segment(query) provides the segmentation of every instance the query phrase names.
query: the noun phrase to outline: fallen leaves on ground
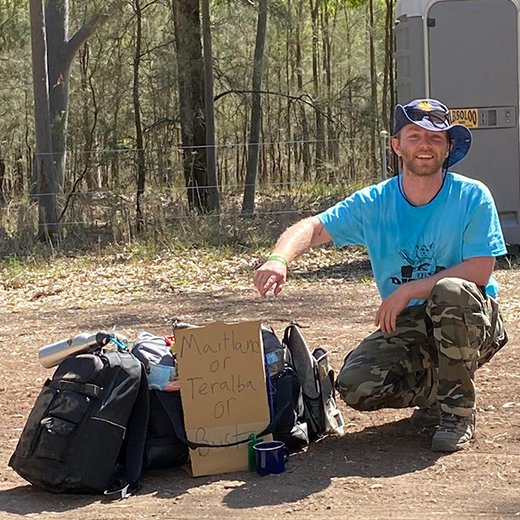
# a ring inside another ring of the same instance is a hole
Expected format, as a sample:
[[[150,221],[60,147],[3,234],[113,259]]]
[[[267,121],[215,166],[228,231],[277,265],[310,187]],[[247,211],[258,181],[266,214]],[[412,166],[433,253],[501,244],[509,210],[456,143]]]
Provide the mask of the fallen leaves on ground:
[[[25,267],[16,273],[16,283],[10,283],[11,277],[6,267],[0,273],[0,310],[38,309],[48,301],[60,307],[69,308],[72,302],[84,309],[107,302],[120,300],[126,303],[154,293],[199,293],[224,290],[232,284],[235,289],[253,291],[252,279],[255,267],[265,259],[258,253],[250,255],[207,248],[166,251],[152,258],[136,260],[117,254],[100,257],[95,255],[76,258],[56,258],[46,265]],[[323,248],[304,255],[291,266],[291,284],[307,283],[318,277],[325,283],[338,284],[360,272],[359,262],[367,262],[366,256],[360,248],[344,251]],[[310,279],[306,273],[314,273]]]

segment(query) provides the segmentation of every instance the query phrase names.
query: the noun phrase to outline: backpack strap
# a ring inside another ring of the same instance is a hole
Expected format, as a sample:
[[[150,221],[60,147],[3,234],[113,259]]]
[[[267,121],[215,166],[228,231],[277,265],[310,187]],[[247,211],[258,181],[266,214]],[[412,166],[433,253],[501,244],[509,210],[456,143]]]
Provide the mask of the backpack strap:
[[[93,398],[97,398],[101,394],[102,388],[98,385],[90,383],[80,383],[73,381],[69,381],[61,379],[55,380],[50,380],[47,386],[54,388],[61,391],[66,390],[83,394]]]
[[[157,390],[155,394],[169,417],[177,437],[182,443],[194,449],[200,446],[192,446],[193,443],[187,439],[185,430],[183,413],[181,408],[178,404],[178,400],[175,400],[173,392],[168,392]]]
[[[285,329],[283,343],[287,348],[291,355],[292,363],[300,381],[304,395],[312,399],[318,399],[321,395],[321,390],[318,381],[316,361],[311,352],[306,342],[301,333],[299,325],[294,321]]]
[[[129,487],[127,491],[128,494],[139,490],[140,486],[139,480],[142,472],[150,409],[150,400],[147,379],[144,365],[136,360],[139,364],[141,369],[141,374],[138,393],[127,426],[126,438],[125,465],[126,477]]]

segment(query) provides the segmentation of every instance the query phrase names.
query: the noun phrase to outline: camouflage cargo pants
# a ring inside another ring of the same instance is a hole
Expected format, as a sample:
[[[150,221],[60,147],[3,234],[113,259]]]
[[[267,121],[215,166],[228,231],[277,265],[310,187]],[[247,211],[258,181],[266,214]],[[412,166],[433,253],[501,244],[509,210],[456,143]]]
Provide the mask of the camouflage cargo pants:
[[[461,416],[469,416],[475,408],[476,394],[474,376],[476,369],[488,361],[508,341],[496,301],[482,292],[476,284],[457,278],[443,278],[435,285],[426,304],[408,307],[398,316],[396,332],[385,334],[379,330],[368,337],[355,349],[348,354],[337,379],[337,389],[346,403],[355,409],[369,411],[382,408],[427,407],[438,402],[443,411]]]

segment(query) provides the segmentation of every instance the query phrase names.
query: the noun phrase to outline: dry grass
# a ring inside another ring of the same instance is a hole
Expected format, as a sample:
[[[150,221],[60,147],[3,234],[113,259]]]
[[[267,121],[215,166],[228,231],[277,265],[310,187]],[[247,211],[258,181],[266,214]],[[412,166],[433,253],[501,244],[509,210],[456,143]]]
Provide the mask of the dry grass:
[[[257,193],[255,215],[247,217],[241,215],[242,193],[226,191],[221,194],[221,216],[196,214],[188,209],[185,190],[172,190],[168,192],[145,193],[140,201],[145,220],[143,228],[137,234],[135,223],[135,195],[119,194],[105,190],[74,194],[67,203],[67,209],[61,221],[61,232],[51,245],[38,243],[38,208],[35,202],[28,200],[13,202],[0,207],[0,261],[13,257],[24,259],[34,256],[50,257],[56,253],[69,251],[100,252],[111,245],[126,246],[136,242],[152,243],[157,250],[180,245],[185,246],[205,244],[224,246],[234,245],[256,249],[271,244],[283,229],[300,218],[319,212],[361,186],[357,184],[319,185],[277,186],[277,189],[259,189]],[[63,208],[66,203],[63,198],[58,205]]]

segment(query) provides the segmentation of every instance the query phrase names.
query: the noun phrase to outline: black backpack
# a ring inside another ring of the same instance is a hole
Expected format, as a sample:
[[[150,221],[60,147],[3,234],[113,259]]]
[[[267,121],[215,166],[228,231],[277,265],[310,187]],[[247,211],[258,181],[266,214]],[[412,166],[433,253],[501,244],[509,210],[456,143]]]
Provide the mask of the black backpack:
[[[336,406],[334,382],[334,372],[328,361],[328,351],[322,347],[317,347],[312,354],[296,322],[292,322],[285,330],[283,344],[287,351],[288,365],[297,375],[301,390],[301,399],[303,403],[303,408],[297,408],[297,424],[305,425],[310,440],[315,440],[326,433],[333,433],[340,436],[344,434],[344,422],[340,411]]]
[[[281,415],[272,433],[275,440],[283,441],[290,450],[296,450],[308,444],[310,439],[307,424],[303,419],[304,411],[303,393],[298,375],[291,361],[291,356],[288,350],[277,337],[273,330],[262,325],[262,335],[266,365],[270,376],[267,381],[267,387],[271,411],[275,413],[283,408]]]
[[[185,433],[181,399],[179,391],[169,392],[154,390],[150,390],[150,417],[144,453],[144,468],[149,469],[156,469],[169,468],[181,466],[189,461],[189,449]]]
[[[64,359],[58,367],[51,380],[47,380],[30,414],[9,465],[21,476],[34,485],[54,493],[92,493],[121,491],[123,496],[138,488],[142,467],[144,442],[148,420],[149,398],[145,372],[140,362],[128,352],[114,350],[80,355]]]

